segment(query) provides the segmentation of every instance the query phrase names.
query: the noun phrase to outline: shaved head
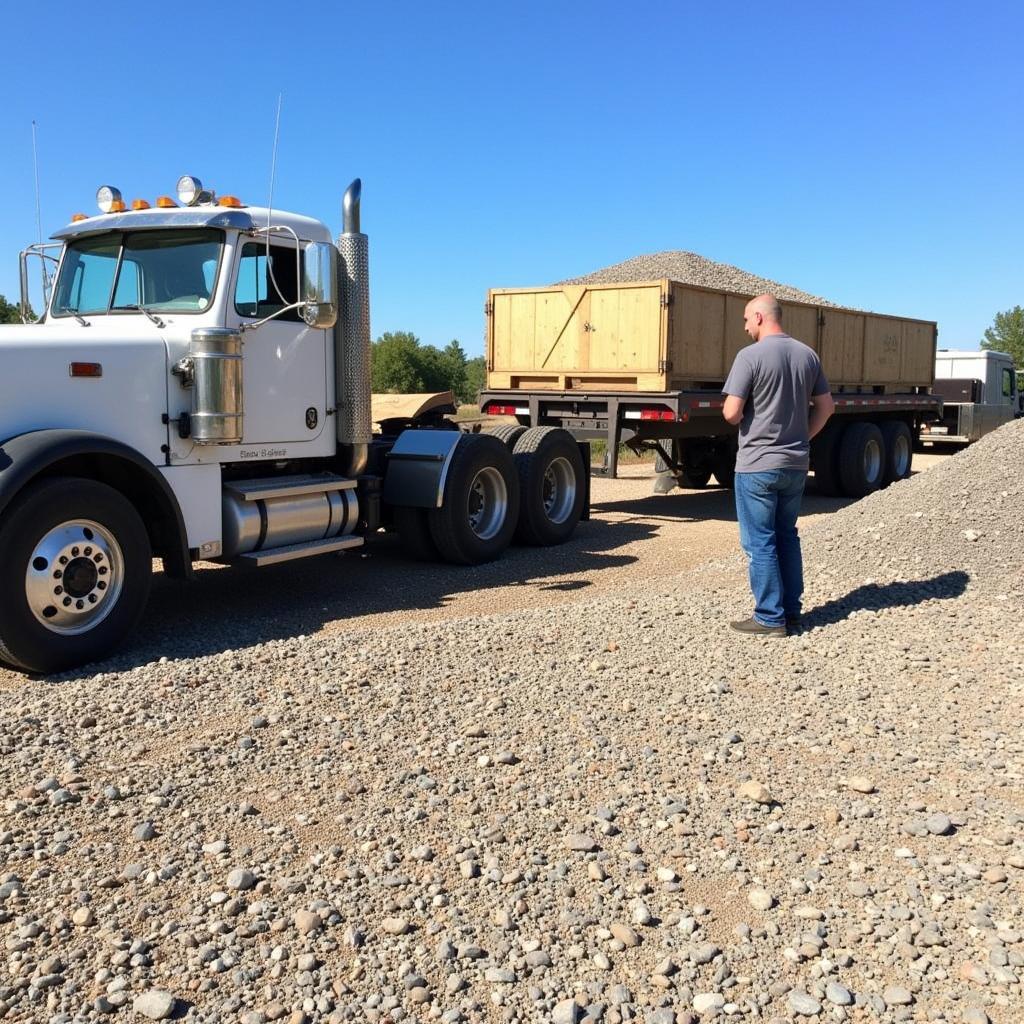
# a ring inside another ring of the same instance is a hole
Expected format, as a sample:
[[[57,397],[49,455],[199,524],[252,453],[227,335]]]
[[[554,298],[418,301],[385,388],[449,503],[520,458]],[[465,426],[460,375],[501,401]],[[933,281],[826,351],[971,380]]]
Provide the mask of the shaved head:
[[[780,302],[775,296],[767,293],[751,299],[747,304],[744,311],[744,328],[748,335],[755,341],[766,336],[783,333],[781,329],[782,309]]]

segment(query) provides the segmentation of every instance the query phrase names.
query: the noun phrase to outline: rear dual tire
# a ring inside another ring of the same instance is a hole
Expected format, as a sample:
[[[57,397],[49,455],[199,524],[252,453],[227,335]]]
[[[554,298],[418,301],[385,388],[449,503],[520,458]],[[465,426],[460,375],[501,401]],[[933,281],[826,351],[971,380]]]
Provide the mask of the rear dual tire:
[[[586,470],[578,445],[572,435],[563,429],[551,427],[538,427],[527,430],[515,443],[514,460],[519,480],[521,498],[516,536],[523,543],[544,546],[560,544],[567,540],[577,526],[583,511],[584,491],[583,481]]]
[[[910,429],[904,421],[892,420],[878,424],[868,421],[857,421],[847,424],[833,421],[811,442],[811,460],[818,492],[827,496],[843,496],[858,499],[897,480],[909,477],[912,465],[913,441]]]

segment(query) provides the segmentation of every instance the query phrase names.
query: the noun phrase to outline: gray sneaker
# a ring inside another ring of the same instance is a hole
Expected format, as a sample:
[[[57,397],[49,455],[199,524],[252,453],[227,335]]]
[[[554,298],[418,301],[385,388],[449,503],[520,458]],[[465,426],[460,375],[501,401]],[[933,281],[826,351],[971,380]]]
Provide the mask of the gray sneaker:
[[[772,626],[765,625],[752,617],[745,620],[730,622],[730,627],[734,630],[743,634],[776,637],[783,637],[787,635],[786,625]]]

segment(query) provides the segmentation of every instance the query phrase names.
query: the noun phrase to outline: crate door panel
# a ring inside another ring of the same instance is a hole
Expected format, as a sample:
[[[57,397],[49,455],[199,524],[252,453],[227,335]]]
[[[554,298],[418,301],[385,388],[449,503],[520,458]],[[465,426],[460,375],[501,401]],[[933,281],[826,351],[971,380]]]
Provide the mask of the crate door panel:
[[[824,373],[833,387],[843,384],[851,385],[861,383],[862,370],[864,327],[864,316],[843,311],[824,309],[824,324],[822,331],[821,356]]]
[[[626,371],[635,376],[658,373],[661,356],[661,285],[595,289],[590,292],[589,330],[584,329],[589,345],[589,369],[593,371]]]
[[[673,290],[673,342],[671,355],[674,377],[691,381],[724,380],[728,367],[725,363],[725,310],[726,298],[725,294],[676,286]]]
[[[783,302],[783,318],[782,322],[783,330],[790,336],[818,351],[818,307],[811,307]]]
[[[903,323],[903,361],[901,371],[902,382],[908,386],[923,386],[932,384],[934,370],[935,340],[934,326],[930,323],[921,323],[910,321]]]
[[[744,311],[749,299],[743,296],[729,295],[726,299],[725,340],[725,364],[726,376],[731,367],[739,350],[752,343],[752,339],[746,333],[744,327]]]
[[[582,336],[589,309],[589,296],[584,286],[568,286],[562,289],[538,292],[536,296],[536,324],[533,368],[550,373],[579,368],[587,359]]]
[[[899,380],[901,365],[902,335],[902,325],[900,321],[887,318],[867,316],[865,320],[864,353],[864,373],[865,381],[874,384],[888,384],[895,383]]]

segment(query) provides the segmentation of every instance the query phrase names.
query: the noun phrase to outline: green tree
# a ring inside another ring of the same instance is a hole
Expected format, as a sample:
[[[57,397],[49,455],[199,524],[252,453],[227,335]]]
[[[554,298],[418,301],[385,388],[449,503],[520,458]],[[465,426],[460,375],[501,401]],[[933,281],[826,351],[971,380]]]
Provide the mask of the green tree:
[[[419,341],[411,332],[385,332],[371,345],[371,388],[374,393],[416,393],[425,390],[425,384],[420,374]]]
[[[478,356],[468,361],[466,365],[467,401],[476,403],[480,391],[486,386],[486,361],[484,356]]]
[[[463,403],[472,400],[469,395],[466,375],[467,361],[466,355],[457,339],[453,339],[443,350],[441,354],[446,366],[449,386],[458,401]]]
[[[993,325],[985,330],[981,348],[987,350],[1003,351],[1011,355],[1017,368],[1024,368],[1024,308],[1018,305],[1011,309],[995,315]]]
[[[7,301],[4,295],[0,295],[0,324],[19,324],[22,322],[18,306]]]

